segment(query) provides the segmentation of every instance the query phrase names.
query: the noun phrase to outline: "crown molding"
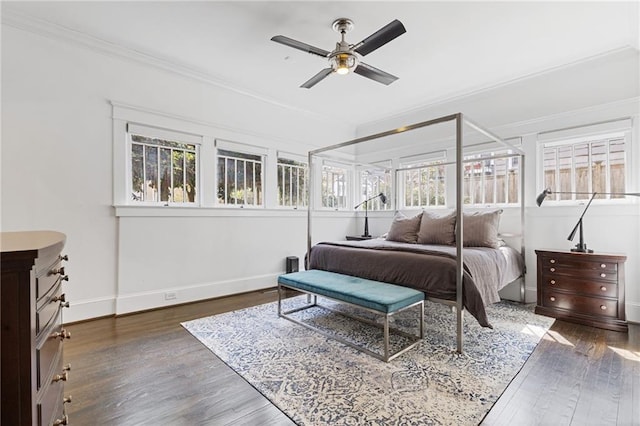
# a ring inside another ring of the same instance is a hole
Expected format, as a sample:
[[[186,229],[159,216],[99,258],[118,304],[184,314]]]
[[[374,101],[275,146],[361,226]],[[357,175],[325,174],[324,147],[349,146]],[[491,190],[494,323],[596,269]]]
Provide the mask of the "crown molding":
[[[229,91],[242,95],[279,108],[285,109],[332,126],[336,124],[335,118],[297,107],[281,102],[261,93],[243,88],[214,74],[174,62],[170,59],[126,47],[111,41],[96,37],[61,25],[3,8],[2,13],[2,24],[47,38],[58,40],[108,56],[150,66]],[[357,124],[342,120],[342,125],[355,128]]]

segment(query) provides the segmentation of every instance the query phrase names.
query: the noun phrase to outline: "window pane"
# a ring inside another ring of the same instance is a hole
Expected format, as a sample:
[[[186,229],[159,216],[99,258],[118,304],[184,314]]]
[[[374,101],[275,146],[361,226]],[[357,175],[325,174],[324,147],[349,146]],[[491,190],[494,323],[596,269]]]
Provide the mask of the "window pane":
[[[144,150],[143,145],[133,143],[132,146],[132,179],[131,196],[133,201],[144,201],[143,197],[144,183],[144,177],[143,152]]]
[[[158,202],[194,202],[196,189],[196,146],[175,141],[170,141],[131,134],[132,174],[132,197],[135,201]],[[189,181],[189,199],[184,195],[184,179],[185,165],[184,160],[188,156],[190,168],[187,172]]]
[[[557,189],[556,184],[556,175],[557,167],[556,154],[557,152],[555,148],[545,148],[543,152],[543,158],[544,188],[549,188],[554,191],[558,190]]]
[[[187,152],[185,154],[186,180],[185,189],[187,197],[187,202],[195,202],[196,196],[196,158],[195,153]]]
[[[158,201],[157,195],[158,175],[158,147],[145,146],[145,177],[146,181],[145,190],[145,195],[144,197],[145,201]]]
[[[575,198],[579,200],[584,199],[589,199],[591,195],[587,195],[591,192],[589,178],[590,171],[589,156],[589,144],[583,143],[585,144],[578,144],[574,145],[574,154],[575,180],[575,192],[584,192],[585,194],[576,194]]]
[[[610,180],[611,182],[611,192],[625,192],[625,146],[624,139],[618,139],[610,140],[609,147]],[[625,198],[621,195],[611,195],[611,198]]]
[[[172,201],[170,197],[170,193],[172,184],[171,179],[172,178],[171,171],[171,149],[165,148],[161,148],[160,151],[160,201],[166,201],[164,202]]]
[[[591,144],[592,164],[592,168],[591,172],[592,178],[592,191],[600,193],[603,192],[608,192],[606,185],[608,167],[607,154],[607,142],[595,142]],[[606,198],[606,195],[599,194],[596,198]]]
[[[226,185],[224,189],[226,194],[226,204],[237,204],[235,189],[236,190],[236,159],[226,159]]]
[[[573,151],[571,146],[566,147],[559,147],[558,150],[559,187],[557,190],[561,192],[572,192],[572,183]],[[569,200],[573,199],[573,194],[558,194],[560,200]]]
[[[185,202],[186,198],[184,192],[184,151],[173,151],[173,181],[172,198],[174,202]]]

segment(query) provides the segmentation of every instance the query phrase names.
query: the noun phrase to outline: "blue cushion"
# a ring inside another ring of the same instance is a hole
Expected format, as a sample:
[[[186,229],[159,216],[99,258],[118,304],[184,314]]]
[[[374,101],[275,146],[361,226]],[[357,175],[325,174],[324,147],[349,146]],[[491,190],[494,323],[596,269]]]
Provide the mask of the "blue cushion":
[[[420,291],[406,287],[355,277],[322,270],[307,270],[278,276],[278,282],[284,285],[360,306],[369,308],[379,312],[391,313],[420,301],[424,300],[424,293]]]

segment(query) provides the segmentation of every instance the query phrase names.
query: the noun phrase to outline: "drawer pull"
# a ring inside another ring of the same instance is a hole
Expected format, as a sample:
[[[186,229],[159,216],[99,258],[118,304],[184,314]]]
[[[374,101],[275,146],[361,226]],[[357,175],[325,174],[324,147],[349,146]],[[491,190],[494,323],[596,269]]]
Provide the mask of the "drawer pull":
[[[62,261],[67,261],[69,260],[68,255],[59,255],[59,259]]]
[[[70,339],[71,335],[72,334],[68,331],[64,329],[63,328],[60,332],[56,332],[51,335],[51,337],[55,338],[59,338],[62,340],[66,339]]]
[[[599,266],[602,268],[606,268],[606,263],[605,265],[604,263]]]
[[[67,425],[69,424],[68,416],[66,414],[64,415],[63,415],[62,419],[56,419],[53,423],[54,426]]]
[[[70,395],[63,398],[63,404],[71,403],[72,401],[72,396]]]
[[[550,262],[551,264],[555,264],[556,262],[556,260],[555,259],[551,259]]]
[[[59,296],[53,298],[52,301],[53,302],[66,302],[66,296],[64,293]]]
[[[550,279],[550,284],[553,285],[557,284],[556,283],[556,281],[552,279],[551,281]]]
[[[65,275],[61,277],[61,281],[69,281],[69,276],[67,275]]]
[[[69,380],[68,379],[68,371],[64,371],[62,374],[56,375],[52,378],[52,382],[65,381]]]
[[[555,272],[555,268],[550,268],[550,272]]]
[[[59,267],[61,268],[51,270],[49,274],[50,275],[64,275],[65,273],[65,268],[63,267]]]
[[[551,300],[549,301],[555,302],[556,298],[553,296],[552,295],[549,299]]]
[[[603,286],[601,286],[600,289],[602,291],[607,291],[607,287]]]
[[[605,305],[601,305],[600,308],[600,309],[604,311],[605,310],[607,310],[607,307]]]
[[[606,276],[606,274],[605,273],[601,273],[600,276],[600,277],[605,278]]]
[[[62,302],[60,303],[60,307],[65,308],[69,308],[70,306],[70,304],[67,300],[66,302]]]
[[[68,364],[63,367],[63,371],[70,371],[71,369],[71,365],[70,363]]]

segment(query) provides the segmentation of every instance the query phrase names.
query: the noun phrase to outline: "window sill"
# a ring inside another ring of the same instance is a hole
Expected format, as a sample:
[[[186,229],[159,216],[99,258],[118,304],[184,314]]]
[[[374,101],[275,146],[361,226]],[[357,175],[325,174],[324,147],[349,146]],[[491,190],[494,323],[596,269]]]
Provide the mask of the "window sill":
[[[303,217],[307,218],[307,209],[279,208],[252,208],[230,207],[206,207],[184,206],[149,206],[139,205],[137,206],[125,205],[114,206],[116,217]],[[356,212],[350,211],[318,211],[313,212],[314,217],[334,217],[339,216],[350,217],[355,216]]]

